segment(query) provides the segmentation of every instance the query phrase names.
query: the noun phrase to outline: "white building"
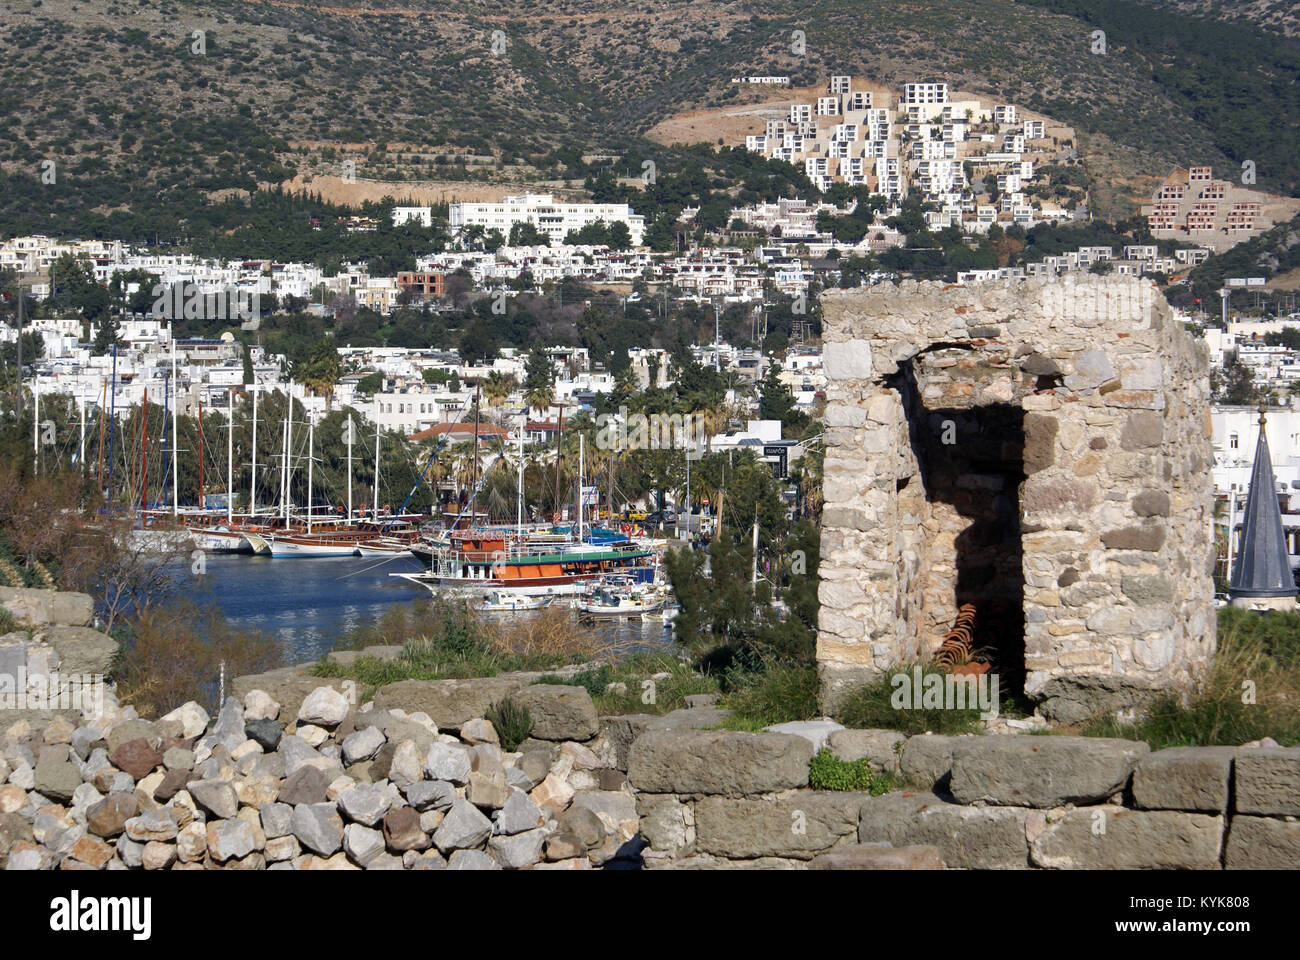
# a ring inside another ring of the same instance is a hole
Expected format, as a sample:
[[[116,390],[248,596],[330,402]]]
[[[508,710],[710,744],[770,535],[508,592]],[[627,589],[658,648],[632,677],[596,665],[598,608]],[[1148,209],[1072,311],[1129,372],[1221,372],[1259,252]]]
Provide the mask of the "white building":
[[[432,220],[432,212],[429,206],[418,206],[412,207],[398,206],[392,210],[392,221],[394,226],[401,226],[412,221],[416,221],[426,228],[431,226]]]
[[[558,202],[549,194],[525,194],[505,197],[499,203],[452,203],[449,207],[449,225],[454,233],[469,225],[481,226],[486,230],[497,229],[506,237],[516,223],[527,223],[547,236],[553,244],[561,243],[568,234],[585,226],[601,222],[606,224],[623,223],[628,227],[633,246],[640,246],[643,242],[645,226],[643,217],[635,214],[627,204],[570,203]]]

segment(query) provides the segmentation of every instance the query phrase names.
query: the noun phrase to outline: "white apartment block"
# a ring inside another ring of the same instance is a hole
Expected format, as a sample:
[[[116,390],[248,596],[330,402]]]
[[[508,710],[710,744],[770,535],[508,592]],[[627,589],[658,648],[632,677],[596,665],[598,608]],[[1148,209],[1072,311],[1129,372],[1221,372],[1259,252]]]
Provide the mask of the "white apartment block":
[[[917,83],[906,83],[904,87],[903,104],[905,106],[947,103],[949,91],[947,83]]]
[[[97,263],[111,263],[121,261],[126,248],[120,241],[77,241],[63,242],[44,236],[15,237],[0,244],[0,269],[8,269],[20,273],[44,272],[62,256],[67,255],[91,260]]]
[[[481,226],[487,230],[497,229],[506,237],[515,223],[527,223],[546,235],[554,243],[562,243],[568,233],[598,222],[609,224],[624,223],[628,228],[633,246],[640,246],[644,238],[645,225],[643,216],[634,214],[627,204],[566,203],[555,201],[551,194],[524,194],[517,196],[508,196],[498,203],[452,203],[449,207],[449,225],[454,233],[470,225]]]
[[[839,96],[827,96],[817,98],[815,109],[815,115],[820,116],[838,116],[841,112]]]
[[[403,206],[396,206],[392,212],[392,222],[394,226],[401,226],[412,221],[416,221],[426,228],[431,226],[432,220],[432,212],[430,207],[426,206],[407,207]]]

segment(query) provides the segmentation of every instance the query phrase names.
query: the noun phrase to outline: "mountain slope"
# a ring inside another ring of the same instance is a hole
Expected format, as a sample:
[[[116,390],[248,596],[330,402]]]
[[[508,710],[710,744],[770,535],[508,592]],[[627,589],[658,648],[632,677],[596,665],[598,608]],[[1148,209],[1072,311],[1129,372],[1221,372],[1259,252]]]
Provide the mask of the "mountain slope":
[[[0,130],[0,232],[109,233],[139,240],[220,229],[221,217],[205,205],[304,173],[339,173],[350,158],[358,176],[391,179],[564,179],[558,147],[605,153],[640,144],[643,132],[672,113],[737,97],[732,75],[788,72],[796,83],[816,83],[832,72],[853,72],[894,84],[931,76],[1031,107],[1075,126],[1094,170],[1142,189],[1176,163],[1211,163],[1224,173],[1245,157],[1257,160],[1261,188],[1294,193],[1300,178],[1278,144],[1295,143],[1296,42],[1240,21],[1232,26],[1185,18],[1168,7],[1123,3],[1143,16],[1124,16],[1114,0],[952,0],[944,5],[886,0],[692,0],[501,2],[374,0],[365,8],[313,2],[214,0],[0,0]],[[1259,65],[1248,70],[1213,41],[1224,30],[1236,31]],[[1179,57],[1150,42],[1152,29],[1176,29]],[[1105,57],[1089,52],[1098,16],[1111,37]],[[796,30],[807,40],[804,54],[791,52]],[[1237,89],[1226,88],[1225,69],[1237,75]]]

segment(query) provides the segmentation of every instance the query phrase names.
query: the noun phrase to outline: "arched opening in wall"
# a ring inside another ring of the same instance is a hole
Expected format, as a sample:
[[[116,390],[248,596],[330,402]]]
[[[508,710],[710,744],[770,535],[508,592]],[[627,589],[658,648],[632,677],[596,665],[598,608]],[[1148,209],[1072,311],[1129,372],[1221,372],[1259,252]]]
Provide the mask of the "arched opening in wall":
[[[919,558],[912,608],[922,651],[934,655],[956,622],[961,608],[968,603],[975,607],[975,625],[970,650],[976,663],[987,662],[998,676],[1002,695],[1023,694],[1025,674],[1025,602],[1020,499],[1025,479],[1024,413],[1008,370],[966,346],[939,344],[904,363],[890,385],[899,392],[908,421],[911,448],[917,464],[921,490],[913,493],[904,512],[916,527],[911,538]]]

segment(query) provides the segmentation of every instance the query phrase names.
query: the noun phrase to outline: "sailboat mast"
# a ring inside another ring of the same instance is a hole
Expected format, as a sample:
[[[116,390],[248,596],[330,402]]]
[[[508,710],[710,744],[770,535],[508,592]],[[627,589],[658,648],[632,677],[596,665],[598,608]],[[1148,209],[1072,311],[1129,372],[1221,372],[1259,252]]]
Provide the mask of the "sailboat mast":
[[[524,465],[523,448],[525,415],[520,422],[518,444],[517,524],[521,533],[522,527],[524,487]]]
[[[476,388],[474,402],[475,419],[474,424],[474,438],[471,480],[471,498],[477,489],[479,458],[479,417],[480,413],[479,400],[479,382],[476,382]],[[470,505],[472,498],[466,505]]]
[[[147,510],[147,482],[148,460],[147,456],[148,430],[148,392],[146,387],[143,392],[142,422],[141,429],[141,511]]]
[[[202,399],[198,400],[198,436],[199,440],[198,459],[198,506],[201,511],[206,509],[206,504],[204,492],[203,461],[204,446],[203,429],[203,420]]]
[[[559,409],[557,438],[556,443],[556,470],[555,493],[555,510],[558,514],[560,508],[561,494],[560,476],[561,456],[561,450],[564,422],[564,403],[557,404]]]
[[[86,475],[85,454],[86,409],[84,397],[78,397],[80,410],[80,424],[79,447],[78,461],[83,477]]]
[[[354,421],[349,413],[347,424],[347,522],[351,524],[353,509],[352,472],[354,432]]]
[[[110,393],[109,452],[108,497],[111,504],[111,495],[114,463],[115,431],[116,368],[117,362],[117,345],[115,341],[113,348],[112,373]]]
[[[102,492],[103,488],[104,437],[105,425],[105,399],[107,391],[107,381],[101,381],[101,401],[99,407],[99,433],[97,479],[97,486]]]
[[[288,524],[288,467],[289,445],[289,421],[291,405],[291,397],[286,389],[287,404],[282,433],[283,442],[282,457],[281,486],[281,508],[283,523],[287,530]]]
[[[313,478],[314,450],[314,423],[309,416],[309,434],[308,467],[307,514],[307,531],[310,535],[312,529],[313,503]]]
[[[584,448],[585,434],[579,433],[579,460],[577,510],[577,523],[578,543],[581,544],[583,537],[583,517],[584,511],[583,494]]]
[[[176,517],[178,513],[178,483],[179,479],[177,450],[178,440],[177,422],[179,402],[177,396],[172,405],[172,448],[173,516]],[[168,328],[171,345],[171,381],[173,394],[177,389],[178,385],[176,367],[176,344],[172,332],[172,326],[169,322]]]
[[[234,415],[234,390],[232,385],[228,393],[228,439],[227,462],[227,505],[228,522],[233,522],[233,437]]]
[[[253,398],[252,423],[252,440],[250,494],[249,510],[251,515],[256,516],[257,447],[257,417],[258,393],[256,383],[250,386]]]
[[[373,498],[373,519],[377,519],[379,512],[379,488],[380,466],[380,448],[381,430],[379,418],[380,408],[380,403],[377,396],[375,401],[375,421],[376,425],[375,448],[375,468]]]

